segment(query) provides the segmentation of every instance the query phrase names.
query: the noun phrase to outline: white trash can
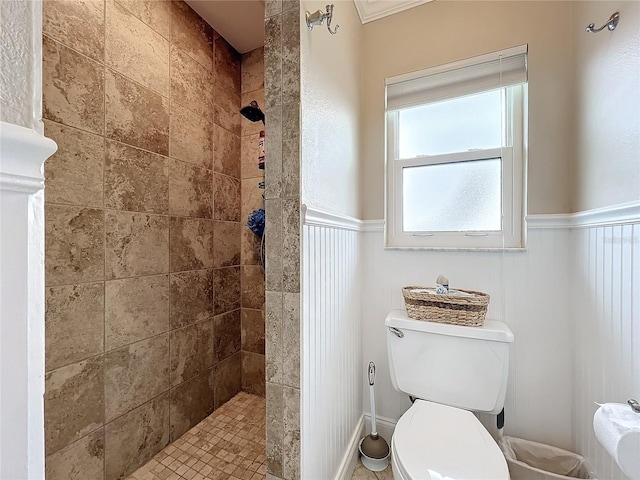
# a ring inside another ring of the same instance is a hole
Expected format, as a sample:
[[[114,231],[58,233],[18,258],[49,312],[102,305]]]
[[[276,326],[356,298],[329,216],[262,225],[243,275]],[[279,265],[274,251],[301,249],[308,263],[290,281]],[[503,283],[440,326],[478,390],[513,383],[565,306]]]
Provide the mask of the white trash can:
[[[505,436],[500,439],[499,445],[507,461],[511,480],[554,480],[577,479],[595,479],[594,473],[585,458],[575,453],[551,446],[517,438]]]

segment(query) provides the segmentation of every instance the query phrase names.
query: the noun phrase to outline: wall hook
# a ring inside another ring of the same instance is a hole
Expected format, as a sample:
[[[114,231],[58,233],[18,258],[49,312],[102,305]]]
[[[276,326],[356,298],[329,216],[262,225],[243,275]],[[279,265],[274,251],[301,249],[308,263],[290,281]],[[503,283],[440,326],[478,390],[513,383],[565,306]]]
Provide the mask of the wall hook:
[[[596,33],[602,30],[607,27],[609,31],[613,31],[618,24],[620,15],[619,12],[614,12],[606,23],[599,28],[595,30],[595,25],[596,24],[592,23],[587,26],[586,31],[592,33]]]
[[[314,26],[323,24],[325,18],[327,21],[327,26],[328,30],[332,35],[336,34],[339,27],[337,24],[332,32],[331,28],[331,24],[333,13],[334,5],[329,3],[326,7],[326,14],[319,10],[313,13],[306,11],[305,16],[308,29],[312,31]]]

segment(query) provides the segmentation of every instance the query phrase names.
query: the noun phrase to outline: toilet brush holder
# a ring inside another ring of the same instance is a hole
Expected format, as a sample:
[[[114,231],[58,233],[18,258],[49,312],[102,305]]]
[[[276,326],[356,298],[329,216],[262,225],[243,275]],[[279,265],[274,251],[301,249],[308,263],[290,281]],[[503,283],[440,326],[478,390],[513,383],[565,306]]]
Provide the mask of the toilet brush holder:
[[[370,361],[368,374],[369,380],[371,408],[371,413],[372,427],[371,434],[366,436],[360,441],[359,448],[362,464],[368,469],[372,471],[382,471],[388,468],[390,451],[389,446],[384,438],[377,433],[374,386],[375,380],[375,364]]]

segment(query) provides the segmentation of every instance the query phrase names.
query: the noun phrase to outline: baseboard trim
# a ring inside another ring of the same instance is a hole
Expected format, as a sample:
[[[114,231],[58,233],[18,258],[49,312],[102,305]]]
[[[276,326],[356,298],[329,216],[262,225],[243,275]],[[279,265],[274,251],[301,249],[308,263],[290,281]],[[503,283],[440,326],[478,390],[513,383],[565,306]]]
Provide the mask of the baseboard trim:
[[[391,446],[391,441],[397,422],[397,421],[387,417],[382,417],[378,415],[376,417],[376,423],[378,434],[381,435]],[[368,434],[371,432],[371,415],[368,413],[364,413],[364,419],[365,423],[364,428],[365,433]]]
[[[352,434],[346,451],[335,478],[338,480],[350,480],[355,469],[359,454],[358,448],[360,440],[364,434],[364,416],[362,416]]]

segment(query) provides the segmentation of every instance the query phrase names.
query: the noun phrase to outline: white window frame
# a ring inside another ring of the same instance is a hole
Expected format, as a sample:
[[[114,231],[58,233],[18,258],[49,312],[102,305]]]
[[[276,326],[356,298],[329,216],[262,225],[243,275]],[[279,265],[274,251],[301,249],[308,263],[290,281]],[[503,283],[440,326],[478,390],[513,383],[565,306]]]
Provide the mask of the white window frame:
[[[505,87],[504,129],[501,148],[460,152],[434,156],[426,156],[404,159],[399,159],[398,130],[399,110],[391,110],[386,113],[387,146],[386,151],[386,216],[385,228],[386,248],[433,249],[519,249],[525,246],[524,222],[525,210],[525,182],[526,162],[525,139],[527,104],[527,83]],[[461,162],[500,158],[502,162],[502,231],[412,231],[408,232],[403,230],[403,168]]]

